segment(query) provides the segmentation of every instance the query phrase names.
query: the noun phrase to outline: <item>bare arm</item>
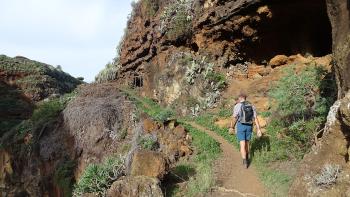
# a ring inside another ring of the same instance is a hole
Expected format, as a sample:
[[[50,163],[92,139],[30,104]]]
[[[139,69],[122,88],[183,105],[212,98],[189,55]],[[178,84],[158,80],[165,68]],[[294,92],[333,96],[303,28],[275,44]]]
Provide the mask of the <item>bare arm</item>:
[[[262,134],[260,127],[260,124],[258,118],[258,117],[255,118],[255,122],[257,129],[257,135],[259,136],[263,135]]]
[[[256,125],[257,131],[257,136],[260,136],[258,137],[262,136],[262,134],[260,124],[258,119],[257,112],[254,106],[254,120]]]
[[[230,123],[230,128],[234,128],[235,127],[238,120],[236,117],[232,116],[231,125]]]

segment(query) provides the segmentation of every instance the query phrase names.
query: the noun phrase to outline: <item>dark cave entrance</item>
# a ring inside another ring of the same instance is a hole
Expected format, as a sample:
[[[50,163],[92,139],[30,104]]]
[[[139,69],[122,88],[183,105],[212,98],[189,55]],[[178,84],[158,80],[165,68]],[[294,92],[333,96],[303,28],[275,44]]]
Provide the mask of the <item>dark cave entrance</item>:
[[[303,55],[310,54],[314,56],[323,56],[332,53],[332,31],[330,22],[327,13],[327,9],[325,0],[297,0],[293,1],[289,0],[287,1],[273,1],[269,7],[273,15],[271,19],[265,19],[255,27],[259,33],[259,39],[252,44],[249,44],[243,48],[245,59],[259,63],[265,60],[269,60],[276,55],[283,54],[288,56],[300,53]]]
[[[132,87],[132,88],[136,89],[134,88],[139,88],[143,87],[143,77],[139,75],[134,75]]]

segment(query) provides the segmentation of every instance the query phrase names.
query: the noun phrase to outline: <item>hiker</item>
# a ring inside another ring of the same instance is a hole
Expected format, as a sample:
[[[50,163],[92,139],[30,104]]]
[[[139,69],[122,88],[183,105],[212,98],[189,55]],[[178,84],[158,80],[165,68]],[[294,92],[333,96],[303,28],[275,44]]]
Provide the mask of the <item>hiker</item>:
[[[253,123],[255,122],[257,130],[257,136],[260,137],[262,136],[262,133],[260,129],[260,125],[257,116],[256,108],[250,103],[246,101],[247,95],[243,93],[242,93],[238,95],[239,99],[239,103],[238,103],[234,106],[233,113],[233,118],[231,122],[230,129],[232,130],[236,125],[237,123],[237,129],[236,134],[237,138],[240,143],[240,150],[243,161],[243,165],[247,168],[249,167],[249,141],[251,140],[253,129]]]

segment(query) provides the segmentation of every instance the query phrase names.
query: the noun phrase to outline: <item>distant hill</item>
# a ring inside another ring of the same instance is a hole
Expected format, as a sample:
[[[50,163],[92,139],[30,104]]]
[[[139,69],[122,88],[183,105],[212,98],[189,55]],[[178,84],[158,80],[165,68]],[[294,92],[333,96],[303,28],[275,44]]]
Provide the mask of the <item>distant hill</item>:
[[[70,92],[83,82],[62,71],[59,66],[56,68],[50,65],[32,60],[25,57],[19,56],[12,58],[5,55],[0,55],[0,81],[12,86],[16,87],[21,90],[23,94],[31,100],[36,102],[46,98],[54,94],[62,94]]]
[[[27,58],[18,56],[13,58],[4,55],[0,55],[0,136],[11,128],[19,123],[23,120],[28,119],[31,115],[35,106],[35,103],[51,96],[56,96],[73,91],[77,86],[83,82],[73,77],[59,69],[47,64],[31,60]]]

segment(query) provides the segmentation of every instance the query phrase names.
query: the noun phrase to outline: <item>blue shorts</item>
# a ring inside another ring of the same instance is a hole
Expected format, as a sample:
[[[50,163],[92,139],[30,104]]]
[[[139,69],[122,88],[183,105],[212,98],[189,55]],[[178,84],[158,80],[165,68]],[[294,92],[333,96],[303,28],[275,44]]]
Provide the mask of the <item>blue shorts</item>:
[[[254,125],[241,124],[243,123],[238,122],[237,125],[237,137],[238,141],[250,141],[252,136],[253,126]]]

